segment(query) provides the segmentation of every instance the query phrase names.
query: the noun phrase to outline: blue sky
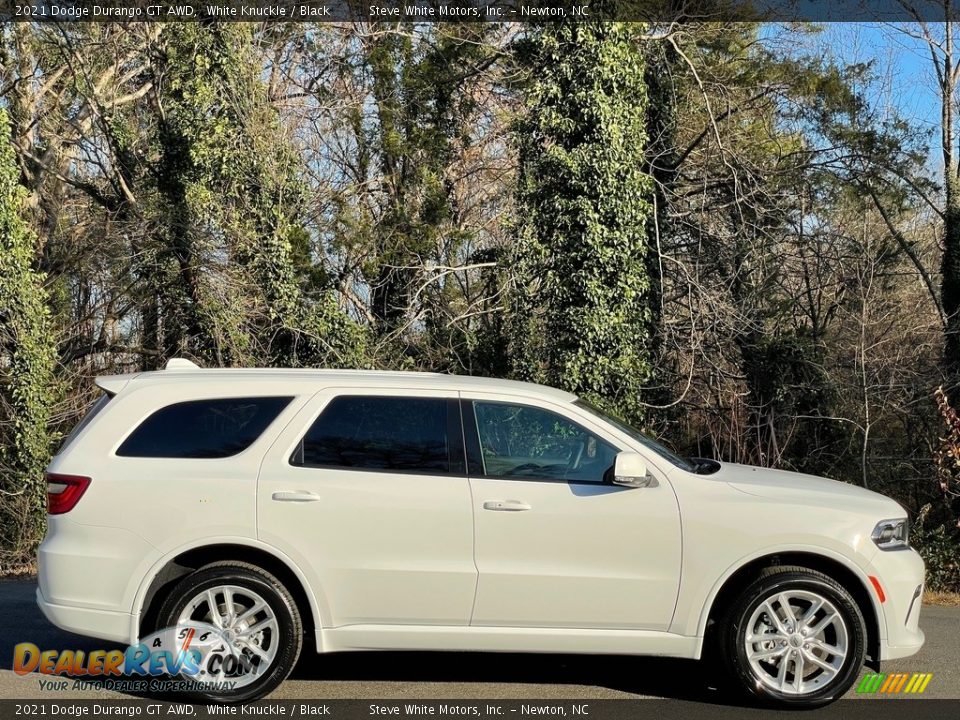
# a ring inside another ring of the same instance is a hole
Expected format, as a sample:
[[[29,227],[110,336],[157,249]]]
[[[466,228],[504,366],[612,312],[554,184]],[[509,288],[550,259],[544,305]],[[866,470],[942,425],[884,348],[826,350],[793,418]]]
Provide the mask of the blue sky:
[[[934,71],[928,47],[919,36],[921,28],[915,24],[845,23],[825,23],[821,33],[804,37],[781,26],[772,34],[784,42],[794,42],[833,57],[843,63],[873,61],[878,80],[865,90],[879,110],[894,110],[914,124],[919,131],[928,133],[927,140],[930,150],[931,170],[941,167],[939,137],[940,107]],[[930,23],[932,33],[940,30],[940,25]]]

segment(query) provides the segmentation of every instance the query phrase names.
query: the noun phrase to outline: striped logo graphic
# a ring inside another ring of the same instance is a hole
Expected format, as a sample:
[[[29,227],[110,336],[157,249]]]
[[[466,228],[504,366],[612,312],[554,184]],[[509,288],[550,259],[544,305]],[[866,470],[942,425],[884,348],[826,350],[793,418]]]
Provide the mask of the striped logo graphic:
[[[933,676],[932,673],[877,673],[865,675],[857,689],[856,693],[915,694],[919,694],[924,692]]]

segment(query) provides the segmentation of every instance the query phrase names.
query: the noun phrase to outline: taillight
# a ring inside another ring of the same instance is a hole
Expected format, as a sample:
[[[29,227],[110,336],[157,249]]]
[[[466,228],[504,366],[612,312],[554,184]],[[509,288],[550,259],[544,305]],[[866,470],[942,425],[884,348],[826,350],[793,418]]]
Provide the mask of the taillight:
[[[47,499],[48,513],[52,515],[67,513],[74,508],[86,490],[91,481],[89,477],[48,473],[46,477],[47,481]]]

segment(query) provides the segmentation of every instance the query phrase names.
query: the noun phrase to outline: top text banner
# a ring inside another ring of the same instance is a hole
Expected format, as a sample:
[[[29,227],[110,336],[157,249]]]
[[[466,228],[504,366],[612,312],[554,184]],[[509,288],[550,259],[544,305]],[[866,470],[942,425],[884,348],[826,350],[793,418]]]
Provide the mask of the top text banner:
[[[0,21],[27,22],[158,22],[191,21],[290,22],[538,22],[616,20],[656,23],[679,23],[696,21],[931,22],[960,18],[960,0],[408,0],[184,0],[4,0],[0,0]]]

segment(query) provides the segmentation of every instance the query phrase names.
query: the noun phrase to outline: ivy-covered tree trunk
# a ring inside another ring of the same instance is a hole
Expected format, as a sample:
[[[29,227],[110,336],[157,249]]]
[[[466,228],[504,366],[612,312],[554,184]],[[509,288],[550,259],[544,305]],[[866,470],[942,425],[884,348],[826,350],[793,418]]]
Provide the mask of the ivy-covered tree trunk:
[[[520,320],[514,334],[519,357],[515,367],[517,375],[563,388],[602,403],[635,421],[643,420],[642,394],[653,378],[651,347],[657,302],[647,263],[650,246],[648,232],[653,184],[645,169],[647,91],[644,80],[644,60],[636,38],[637,26],[620,23],[584,22],[551,24],[536,30],[522,57],[534,74],[529,104],[516,131],[520,150],[516,308]]]
[[[161,305],[165,356],[185,351],[215,365],[269,364],[285,366],[356,365],[362,362],[364,338],[357,325],[341,312],[329,287],[312,289],[305,295],[295,268],[292,242],[303,242],[302,216],[306,203],[296,155],[288,144],[252,56],[252,27],[236,23],[190,23],[170,27],[156,64],[163,81],[156,102],[162,109],[156,139],[158,149],[157,200],[162,220],[153,251],[141,253],[141,277],[152,284]],[[215,283],[204,270],[212,265],[221,271]],[[153,332],[152,318],[145,313],[144,329]]]
[[[21,186],[10,137],[9,119],[5,110],[0,109],[0,494],[0,573],[30,561],[44,531],[46,487],[43,470],[49,459],[52,441],[48,427],[54,387],[55,345],[42,275],[33,268],[37,242],[21,215],[25,193]]]

